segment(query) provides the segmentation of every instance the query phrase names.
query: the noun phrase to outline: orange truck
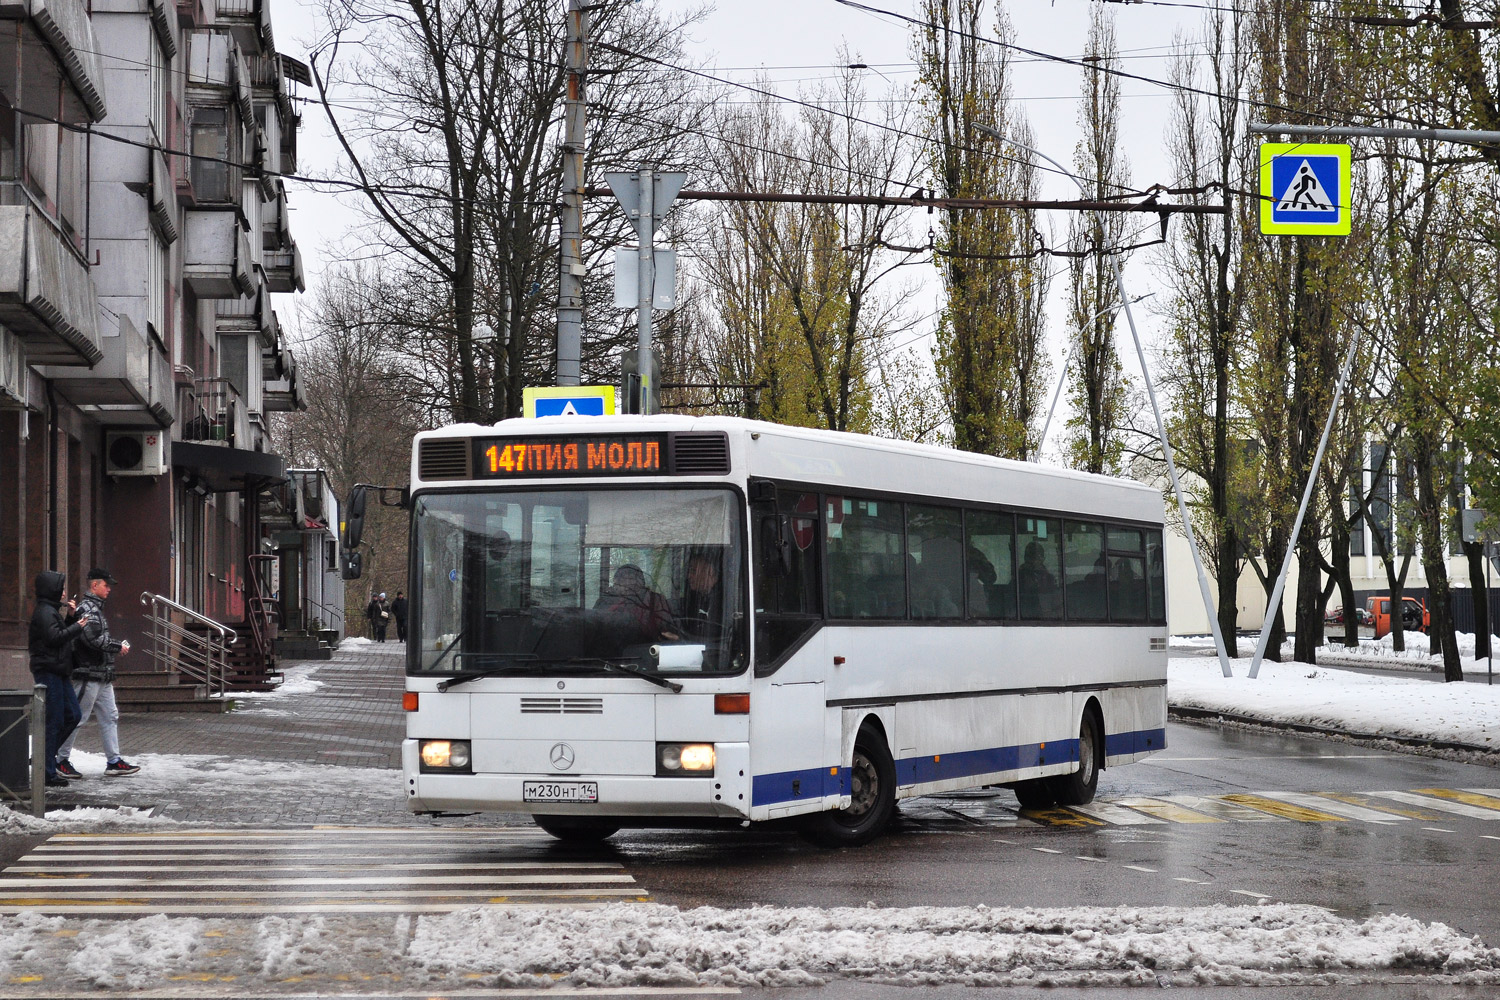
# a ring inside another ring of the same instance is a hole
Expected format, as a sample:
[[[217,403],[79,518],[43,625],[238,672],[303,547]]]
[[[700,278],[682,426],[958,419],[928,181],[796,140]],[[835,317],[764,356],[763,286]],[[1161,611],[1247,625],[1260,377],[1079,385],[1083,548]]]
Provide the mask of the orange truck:
[[[1374,627],[1374,637],[1379,639],[1391,631],[1391,598],[1387,595],[1368,597],[1366,607]],[[1402,597],[1402,618],[1405,631],[1426,631],[1430,626],[1430,614],[1422,600],[1412,597]]]

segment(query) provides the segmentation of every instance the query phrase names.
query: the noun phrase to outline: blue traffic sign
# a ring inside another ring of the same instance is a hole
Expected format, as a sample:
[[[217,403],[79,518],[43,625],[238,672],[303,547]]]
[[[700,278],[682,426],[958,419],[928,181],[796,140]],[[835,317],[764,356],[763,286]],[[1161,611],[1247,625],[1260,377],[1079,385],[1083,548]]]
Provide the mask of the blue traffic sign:
[[[1351,231],[1350,196],[1350,154],[1348,145],[1299,143],[1269,144],[1261,146],[1261,232],[1269,234],[1304,235],[1346,235]]]
[[[602,416],[615,414],[615,388],[611,386],[572,386],[568,387],[545,387],[527,388],[523,390],[523,414],[527,417],[572,416]]]

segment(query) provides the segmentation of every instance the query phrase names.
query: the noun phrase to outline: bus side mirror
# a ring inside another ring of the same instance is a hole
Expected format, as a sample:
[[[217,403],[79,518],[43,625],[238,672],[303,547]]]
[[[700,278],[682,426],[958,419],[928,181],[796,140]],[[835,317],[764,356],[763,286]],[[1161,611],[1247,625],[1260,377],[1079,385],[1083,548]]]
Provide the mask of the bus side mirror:
[[[784,577],[792,574],[794,543],[790,519],[787,515],[768,515],[761,518],[762,560],[764,568],[770,575]]]
[[[352,487],[350,492],[347,511],[345,515],[343,544],[346,549],[357,548],[361,540],[367,501],[367,487],[360,485]],[[346,579],[358,579],[357,576]]]
[[[346,551],[344,555],[344,563],[341,574],[342,580],[358,580],[362,574],[362,553],[355,551]]]

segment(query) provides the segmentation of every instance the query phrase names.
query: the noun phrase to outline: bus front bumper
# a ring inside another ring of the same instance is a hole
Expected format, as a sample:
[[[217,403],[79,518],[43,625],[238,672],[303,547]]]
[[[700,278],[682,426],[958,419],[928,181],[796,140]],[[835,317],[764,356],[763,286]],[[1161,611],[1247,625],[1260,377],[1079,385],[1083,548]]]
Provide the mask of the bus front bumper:
[[[654,775],[511,773],[421,773],[417,739],[406,739],[402,748],[404,791],[409,811],[418,813],[495,811],[582,817],[691,818],[748,819],[750,804],[748,743],[715,743],[716,763],[714,777],[658,777]],[[528,782],[567,783],[590,783],[597,786],[597,801],[588,803],[526,802],[523,790]]]

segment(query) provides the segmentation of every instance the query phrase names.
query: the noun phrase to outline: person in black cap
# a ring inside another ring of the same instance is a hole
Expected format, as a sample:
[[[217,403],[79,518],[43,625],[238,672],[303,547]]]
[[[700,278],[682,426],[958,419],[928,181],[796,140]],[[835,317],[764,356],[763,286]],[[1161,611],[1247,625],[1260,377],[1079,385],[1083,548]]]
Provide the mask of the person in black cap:
[[[87,618],[77,615],[73,603],[64,599],[65,574],[47,569],[35,577],[36,606],[29,624],[28,639],[30,669],[36,681],[46,687],[45,782],[48,787],[66,787],[70,782],[58,772],[56,760],[60,744],[71,735],[81,716],[75,692],[70,682],[72,645],[87,624]]]
[[[125,776],[137,773],[141,768],[123,759],[120,753],[118,733],[118,712],[113,685],[116,656],[130,653],[129,641],[112,639],[102,605],[117,582],[106,570],[95,567],[87,575],[87,592],[79,604],[79,615],[87,617],[87,623],[74,645],[72,679],[79,703],[81,720],[86,721],[92,714],[99,724],[106,759],[105,776]],[[78,731],[76,727],[59,748],[57,766],[59,774],[71,779],[83,777],[68,760]]]

